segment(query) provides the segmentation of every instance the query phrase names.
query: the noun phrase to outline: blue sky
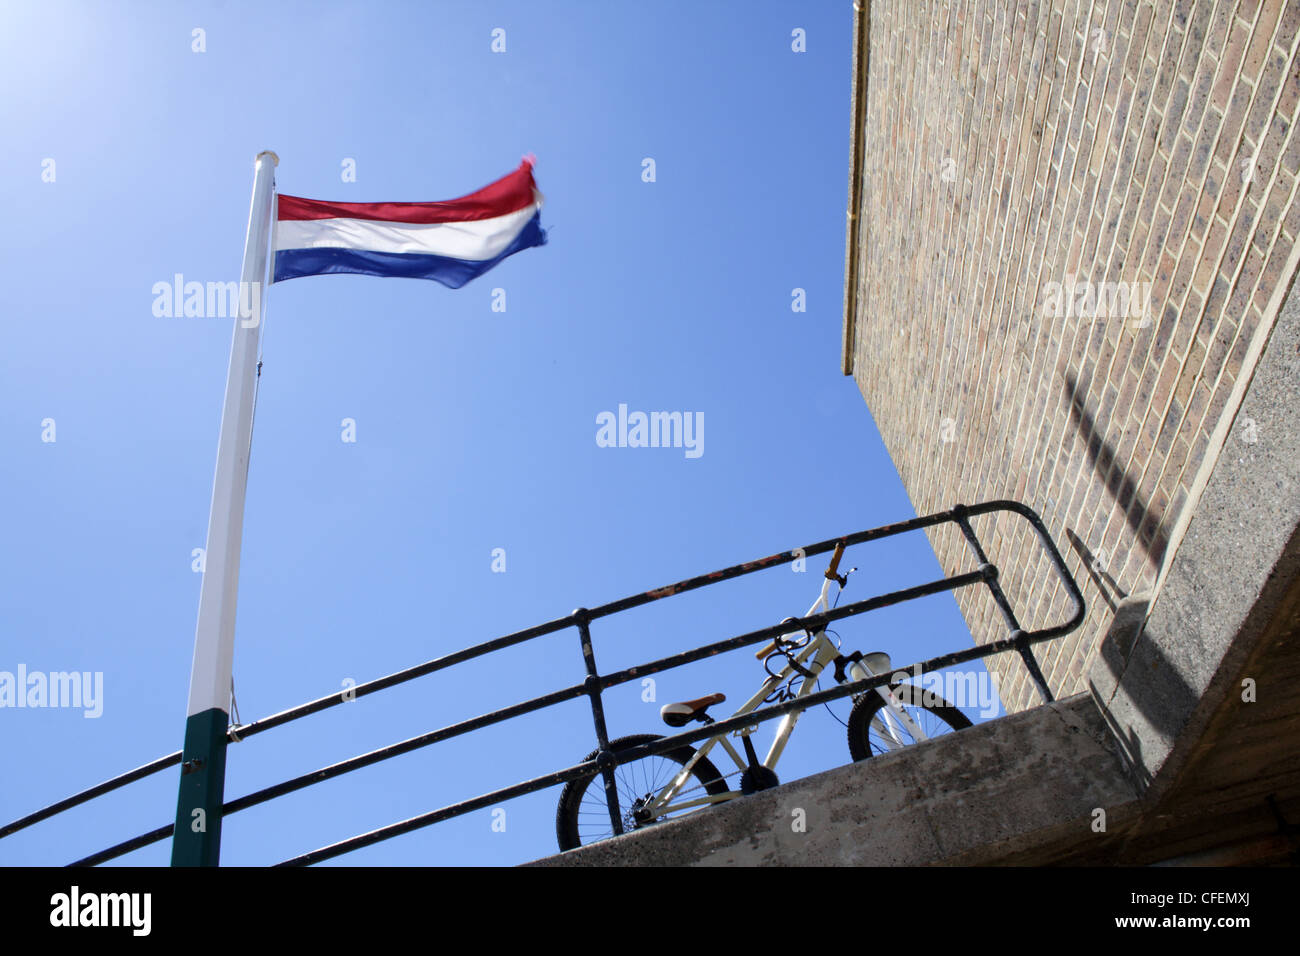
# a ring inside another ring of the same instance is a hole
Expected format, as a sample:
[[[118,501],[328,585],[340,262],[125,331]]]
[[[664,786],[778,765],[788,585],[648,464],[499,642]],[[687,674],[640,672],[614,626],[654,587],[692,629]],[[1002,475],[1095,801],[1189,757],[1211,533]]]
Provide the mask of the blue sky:
[[[229,320],[153,316],[153,283],[237,279],[256,152],[278,151],[277,188],[294,195],[349,201],[453,199],[490,182],[535,152],[549,240],[455,292],[432,282],[332,275],[291,281],[270,290],[245,527],[235,662],[239,710],[246,721],[531,624],[744,560],[911,516],[912,509],[854,382],[840,374],[852,3],[556,3],[8,3],[0,13],[0,99],[5,338],[0,354],[0,492],[9,505],[0,557],[0,670],[103,672],[103,716],[90,720],[74,709],[0,709],[3,823],[181,746],[199,585],[190,553],[203,546],[231,333]],[[594,746],[589,710],[579,701],[375,766],[228,818],[222,863],[263,865],[577,761]],[[577,636],[572,630],[261,735],[230,750],[228,797],[582,679]],[[785,567],[595,624],[597,662],[608,671],[800,614],[816,596],[823,561],[801,574]],[[556,789],[509,803],[504,833],[486,810],[343,857],[337,864],[511,864],[553,852]],[[171,770],[0,842],[0,863],[60,864],[172,820],[177,773]],[[660,704],[720,690],[740,703],[764,676],[748,651],[660,676],[654,704],[631,685],[608,694],[611,735],[661,731]],[[841,625],[847,648],[886,649],[899,664],[968,645],[970,638],[950,594]],[[703,413],[704,451],[597,447],[596,416],[623,403],[633,410]],[[932,579],[940,571],[922,534],[851,553],[859,568],[844,600]],[[820,710],[801,723],[779,772],[785,780],[848,761],[843,728]],[[120,862],[163,865],[170,849],[162,842]],[[506,30],[506,52],[490,51],[492,29]],[[506,289],[506,312],[491,311],[492,289]],[[506,573],[492,573],[492,549],[505,549]],[[342,419],[356,420],[356,442],[341,441]],[[807,52],[791,51],[793,29],[805,29]],[[791,311],[793,289],[805,289],[807,311]],[[656,182],[641,180],[645,157],[656,161]]]

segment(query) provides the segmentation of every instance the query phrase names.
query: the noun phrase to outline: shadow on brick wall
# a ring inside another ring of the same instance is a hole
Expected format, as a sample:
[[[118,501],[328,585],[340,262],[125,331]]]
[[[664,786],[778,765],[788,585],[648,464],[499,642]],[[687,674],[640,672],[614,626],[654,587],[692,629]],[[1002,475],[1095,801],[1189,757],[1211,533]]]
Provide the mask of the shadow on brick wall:
[[[1101,566],[1096,557],[1073,529],[1067,527],[1064,532],[1072,547],[1082,560],[1084,566],[1102,598],[1112,612],[1116,610],[1117,602],[1127,597],[1114,578]]]
[[[1161,515],[1149,513],[1149,503],[1137,494],[1137,484],[1117,462],[1114,447],[1103,438],[1094,418],[1087,408],[1084,391],[1072,374],[1066,373],[1063,383],[1068,398],[1071,422],[1084,443],[1089,464],[1096,475],[1104,481],[1106,489],[1123,511],[1127,522],[1136,540],[1146,550],[1150,563],[1157,566],[1163,558],[1168,545],[1168,537],[1160,526]]]

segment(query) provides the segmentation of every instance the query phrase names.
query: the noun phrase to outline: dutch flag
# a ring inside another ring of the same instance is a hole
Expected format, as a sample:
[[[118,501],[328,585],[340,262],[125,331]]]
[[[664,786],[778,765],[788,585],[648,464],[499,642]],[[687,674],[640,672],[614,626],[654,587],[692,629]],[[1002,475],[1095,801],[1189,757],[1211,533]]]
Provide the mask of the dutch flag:
[[[465,197],[446,201],[415,203],[371,203],[327,202],[279,194],[273,244],[275,282],[303,276],[336,273],[432,279],[457,289],[514,253],[547,242],[539,219],[543,200],[532,175],[533,160],[530,155],[514,172]]]

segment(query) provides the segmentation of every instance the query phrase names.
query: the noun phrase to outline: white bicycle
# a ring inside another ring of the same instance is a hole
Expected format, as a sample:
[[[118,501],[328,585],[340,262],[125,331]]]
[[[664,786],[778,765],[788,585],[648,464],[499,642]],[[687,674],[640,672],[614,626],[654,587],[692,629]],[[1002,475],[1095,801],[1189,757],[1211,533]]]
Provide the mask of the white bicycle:
[[[801,713],[794,710],[780,719],[768,755],[760,762],[750,738],[758,725],[735,731],[729,736],[740,739],[744,756],[724,733],[708,739],[697,749],[689,745],[614,767],[622,829],[626,833],[779,784],[775,769]],[[971,726],[971,722],[957,707],[914,684],[896,682],[855,696],[847,726],[850,755],[857,761]],[[814,633],[797,629],[780,636],[757,652],[768,675],[759,689],[733,716],[749,713],[765,703],[779,702],[812,694],[825,667],[833,665],[837,683],[890,673],[890,657],[883,652],[845,654],[824,628]],[[602,773],[569,781],[562,790],[555,823],[561,852],[614,836]],[[678,729],[692,722],[715,723],[707,708],[726,700],[717,692],[694,700],[666,704],[660,714],[667,725]],[[836,602],[848,579],[837,572],[845,546],[836,547],[819,596],[803,617],[831,609],[831,585],[837,585]],[[610,749],[616,752],[662,739],[662,734],[637,734],[610,740]],[[724,776],[708,758],[715,747],[722,747],[738,770]],[[779,671],[773,671],[773,662],[785,660]],[[739,777],[735,791],[727,781]],[[583,762],[596,759],[595,750]]]

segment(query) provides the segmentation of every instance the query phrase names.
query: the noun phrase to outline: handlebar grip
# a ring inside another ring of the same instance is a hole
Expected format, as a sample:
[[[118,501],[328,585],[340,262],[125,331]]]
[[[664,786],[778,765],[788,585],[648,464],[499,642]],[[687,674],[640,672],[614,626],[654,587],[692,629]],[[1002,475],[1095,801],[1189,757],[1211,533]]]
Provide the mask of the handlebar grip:
[[[830,565],[824,575],[829,579],[834,579],[837,577],[838,567],[846,547],[842,541],[836,547]]]

